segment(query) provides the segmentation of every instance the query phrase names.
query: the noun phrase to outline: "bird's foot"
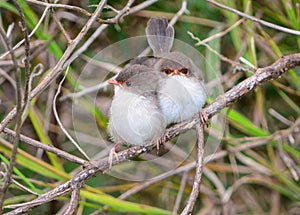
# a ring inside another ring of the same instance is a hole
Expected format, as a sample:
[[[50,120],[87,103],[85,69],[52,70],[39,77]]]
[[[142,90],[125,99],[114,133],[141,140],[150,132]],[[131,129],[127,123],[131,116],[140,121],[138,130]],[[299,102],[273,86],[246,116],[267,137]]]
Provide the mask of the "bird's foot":
[[[206,125],[208,128],[208,115],[206,113],[202,112],[200,112],[199,115],[200,123]]]
[[[158,139],[156,142],[157,154],[159,152],[160,146],[160,141]]]
[[[114,156],[118,162],[119,160],[116,152],[116,148],[120,146],[122,142],[117,142],[112,148],[110,151],[108,159],[109,167],[109,171],[112,167],[113,162]]]

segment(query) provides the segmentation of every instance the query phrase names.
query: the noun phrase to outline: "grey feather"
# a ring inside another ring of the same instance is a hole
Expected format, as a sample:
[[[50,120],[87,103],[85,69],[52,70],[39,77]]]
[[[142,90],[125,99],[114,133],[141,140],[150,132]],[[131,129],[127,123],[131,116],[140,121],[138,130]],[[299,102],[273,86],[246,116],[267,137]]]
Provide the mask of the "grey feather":
[[[173,27],[168,25],[168,22],[166,18],[151,18],[148,23],[147,25],[146,32],[148,42],[150,46],[153,51],[153,55],[156,57],[159,57],[169,53],[173,45],[174,37],[174,31]]]

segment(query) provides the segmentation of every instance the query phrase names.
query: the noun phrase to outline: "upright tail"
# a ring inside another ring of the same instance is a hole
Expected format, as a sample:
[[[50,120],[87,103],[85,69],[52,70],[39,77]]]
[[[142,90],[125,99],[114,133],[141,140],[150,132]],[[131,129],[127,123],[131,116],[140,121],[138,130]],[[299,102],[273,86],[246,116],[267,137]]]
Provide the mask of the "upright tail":
[[[169,53],[172,47],[174,38],[174,31],[173,27],[168,25],[168,22],[166,18],[151,18],[148,22],[146,30],[147,39],[150,46],[153,51],[153,55],[157,57],[162,56],[165,54]]]

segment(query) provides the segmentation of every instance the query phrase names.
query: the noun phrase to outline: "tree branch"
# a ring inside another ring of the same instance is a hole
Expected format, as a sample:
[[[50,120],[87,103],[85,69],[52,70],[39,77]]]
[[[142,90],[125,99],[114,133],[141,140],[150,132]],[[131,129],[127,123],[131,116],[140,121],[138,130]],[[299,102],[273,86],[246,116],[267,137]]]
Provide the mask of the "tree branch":
[[[0,214],[2,214],[1,208],[2,208],[6,191],[10,185],[12,178],[12,174],[16,161],[16,155],[19,143],[20,135],[20,131],[22,123],[22,102],[21,81],[21,71],[19,65],[18,67],[17,59],[9,41],[9,39],[6,34],[3,28],[0,25],[0,34],[10,54],[14,65],[15,74],[16,92],[15,91],[16,99],[16,108],[15,108],[17,112],[16,115],[16,135],[14,136],[13,145],[11,152],[9,167],[3,184],[0,188]]]
[[[210,118],[219,112],[225,107],[230,105],[246,94],[253,91],[256,88],[262,84],[270,80],[279,78],[289,69],[295,68],[296,66],[300,66],[300,53],[283,56],[271,65],[263,68],[259,68],[254,75],[246,79],[222,95],[218,97],[210,104],[200,112]],[[94,176],[98,173],[107,171],[109,167],[108,157],[98,161],[90,162],[88,166],[72,178],[72,179],[50,191],[41,195],[34,200],[23,204],[13,205],[7,206],[7,208],[14,208],[15,210],[5,214],[10,215],[24,213],[39,205],[53,200],[73,190],[79,183],[83,183],[88,179]],[[112,165],[115,165],[119,163],[124,162],[130,159],[148,151],[156,147],[156,140],[154,143],[143,146],[136,146],[117,153],[118,160],[115,156]],[[160,145],[184,132],[193,128],[199,121],[198,117],[193,119],[194,120],[180,123],[166,130],[165,134],[159,141]]]
[[[205,147],[204,138],[204,125],[206,125],[202,123],[198,123],[197,125],[196,123],[196,128],[198,135],[197,155],[196,168],[196,172],[194,181],[192,191],[190,195],[186,205],[181,214],[183,215],[187,215],[192,214],[193,209],[198,196],[199,195],[201,182],[203,169],[204,163],[203,165],[204,155],[204,145]]]

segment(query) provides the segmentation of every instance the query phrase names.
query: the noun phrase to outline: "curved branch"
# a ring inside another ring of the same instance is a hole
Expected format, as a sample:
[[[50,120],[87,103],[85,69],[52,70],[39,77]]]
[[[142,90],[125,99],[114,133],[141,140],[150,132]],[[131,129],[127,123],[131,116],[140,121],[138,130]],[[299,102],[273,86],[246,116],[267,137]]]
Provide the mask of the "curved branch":
[[[281,57],[271,65],[263,68],[259,68],[254,75],[246,79],[222,95],[218,97],[210,104],[200,112],[210,118],[219,112],[224,108],[234,103],[243,96],[269,80],[280,78],[285,72],[300,65],[300,53],[299,53]],[[23,213],[28,211],[37,206],[55,199],[72,191],[79,183],[83,183],[88,179],[94,176],[98,173],[107,171],[109,167],[109,162],[107,157],[98,161],[90,162],[88,166],[76,175],[70,180],[50,191],[39,196],[39,197],[32,201],[22,204],[7,206],[7,208],[13,208],[13,211],[6,213],[8,215]],[[157,142],[155,141],[154,143],[143,146],[136,146],[117,153],[117,159],[115,155],[112,164],[113,165],[123,162],[151,150],[156,147]],[[165,134],[159,141],[160,145],[194,127],[199,120],[198,118],[194,118],[193,120],[180,123],[166,130]]]

